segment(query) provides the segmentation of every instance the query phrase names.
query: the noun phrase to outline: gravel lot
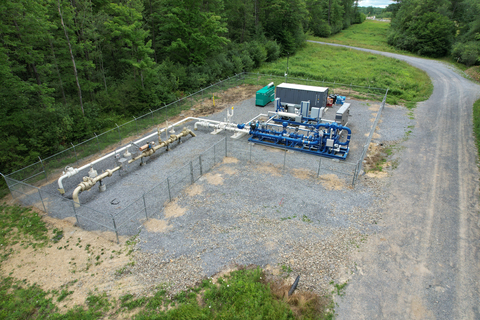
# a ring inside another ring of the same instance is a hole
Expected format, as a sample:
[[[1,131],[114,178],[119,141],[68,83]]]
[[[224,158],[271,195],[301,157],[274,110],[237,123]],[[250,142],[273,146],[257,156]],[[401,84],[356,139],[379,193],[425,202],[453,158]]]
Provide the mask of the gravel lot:
[[[381,180],[363,175],[355,188],[351,187],[353,169],[359,158],[380,103],[347,99],[351,104],[351,117],[348,125],[352,130],[351,151],[347,161],[341,162],[296,152],[249,144],[247,136],[239,140],[228,139],[228,156],[202,176],[192,185],[175,193],[173,202],[167,203],[168,196],[162,182],[175,171],[197,158],[199,154],[224,138],[225,134],[211,135],[207,129],[200,128],[196,133],[197,137],[184,139],[184,143],[174,146],[170,152],[160,151],[148,160],[147,167],[131,166],[128,174],[121,177],[117,174],[106,180],[107,192],[99,193],[97,187],[80,195],[82,206],[77,212],[82,227],[88,230],[108,230],[97,223],[111,226],[111,218],[101,213],[117,214],[130,205],[133,209],[138,204],[134,202],[155,185],[164,190],[147,200],[149,220],[145,221],[143,213],[137,217],[124,219],[120,233],[129,236],[140,231],[135,256],[136,264],[130,269],[140,281],[152,288],[161,283],[168,283],[172,294],[224,269],[238,264],[242,265],[255,264],[266,268],[274,274],[289,276],[301,275],[300,287],[320,291],[334,278],[340,268],[353,268],[348,256],[368,237],[377,232],[381,211],[378,203],[382,201]],[[415,122],[408,118],[406,109],[398,106],[386,106],[374,137],[375,143],[388,143],[400,140]],[[57,182],[41,187],[50,215],[59,218],[75,215],[70,201],[57,196]],[[272,103],[263,108],[255,107],[253,98],[235,104],[234,122],[240,123],[273,109]],[[64,182],[67,199],[85,174],[86,170]],[[94,166],[98,172],[114,166],[113,157]],[[227,112],[221,112],[208,117],[217,120],[223,120]],[[334,119],[335,109],[327,112],[327,118]],[[316,177],[320,159],[321,165],[320,177]],[[185,124],[192,130],[194,122]]]
[[[351,180],[348,176],[334,175],[328,171],[323,171],[316,177],[318,157],[292,152],[287,153],[286,170],[283,169],[283,151],[261,146],[252,146],[252,162],[247,162],[250,145],[245,140],[233,144],[229,141],[229,157],[180,194],[173,202],[146,223],[139,235],[135,257],[136,263],[131,272],[138,275],[139,280],[152,288],[160,283],[168,283],[172,294],[193,285],[202,279],[237,265],[260,265],[274,274],[293,277],[301,275],[300,288],[321,292],[331,280],[336,278],[340,269],[355,269],[348,257],[368,236],[375,235],[379,229],[377,223],[381,218],[382,180],[375,177],[363,176],[354,189],[350,187]],[[408,118],[406,108],[387,105],[374,139],[378,143],[389,143],[403,139],[409,126],[414,126],[414,121]],[[376,103],[351,101],[353,106],[351,126],[357,131],[356,142],[353,146],[358,148],[350,156],[362,150],[358,147],[365,143],[366,135],[376,113]],[[345,164],[323,159],[322,166],[325,161],[335,165]],[[359,124],[352,122],[358,118]]]

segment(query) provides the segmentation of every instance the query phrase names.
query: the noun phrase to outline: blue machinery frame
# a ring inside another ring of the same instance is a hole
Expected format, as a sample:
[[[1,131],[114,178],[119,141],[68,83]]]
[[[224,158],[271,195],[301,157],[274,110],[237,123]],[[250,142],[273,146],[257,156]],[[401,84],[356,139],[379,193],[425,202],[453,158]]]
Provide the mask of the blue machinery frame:
[[[314,124],[304,123],[300,124],[306,128],[301,131],[306,131],[306,134],[299,134],[299,128],[288,127],[289,122],[285,121],[280,125],[256,122],[250,124],[250,132],[251,137],[247,140],[252,142],[271,146],[273,145],[280,146],[287,149],[335,159],[345,160],[349,152],[349,144],[351,137],[351,130],[347,127],[341,126],[335,123],[320,123]],[[341,137],[344,130],[347,132],[346,140],[342,142]],[[239,130],[245,128],[244,124],[238,126]],[[284,130],[276,130],[272,127],[279,127]]]

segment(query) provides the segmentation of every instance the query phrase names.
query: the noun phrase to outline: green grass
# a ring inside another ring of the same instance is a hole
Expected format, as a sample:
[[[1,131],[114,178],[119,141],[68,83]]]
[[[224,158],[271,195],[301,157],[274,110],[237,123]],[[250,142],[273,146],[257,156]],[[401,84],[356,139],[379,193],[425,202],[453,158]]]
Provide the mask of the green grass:
[[[60,293],[56,290],[45,291],[35,284],[30,284],[25,280],[20,280],[9,277],[0,276],[0,319],[85,319],[116,318],[126,312],[133,319],[291,319],[332,319],[333,315],[332,299],[308,293],[307,299],[290,299],[286,301],[271,289],[272,283],[266,281],[264,272],[259,268],[243,268],[218,279],[215,285],[211,279],[206,279],[199,285],[169,298],[165,287],[159,287],[154,296],[149,297],[126,294],[117,299],[107,297],[105,293],[99,294],[90,293],[85,302],[85,306],[76,306],[61,313],[56,303],[68,300],[73,291],[68,289],[76,280],[62,287]],[[0,251],[2,255],[0,263],[5,260],[12,251],[7,247],[20,242],[25,247],[41,247],[51,242],[55,243],[63,234],[63,230],[55,229],[50,233],[45,224],[37,214],[29,209],[16,206],[8,206],[4,204],[0,206]],[[136,235],[128,241],[127,249],[137,242]],[[90,251],[91,244],[85,244],[85,250]],[[291,267],[284,267],[286,272],[292,272]],[[82,241],[78,238],[78,247]]]
[[[348,28],[328,38],[316,37],[312,35],[308,35],[307,38],[309,40],[340,44],[369,49],[400,54],[415,57],[440,61],[450,64],[463,71],[469,68],[466,65],[459,63],[449,56],[441,58],[432,58],[420,56],[410,52],[398,49],[387,44],[387,37],[390,26],[390,22],[383,22],[370,20],[366,20],[361,24],[352,25]]]
[[[39,215],[30,209],[18,206],[8,206],[3,203],[0,207],[0,251],[2,254],[6,254],[5,249],[7,246],[15,244],[19,242],[25,247],[31,246],[35,248],[36,247],[45,245],[48,241],[47,228]]]
[[[310,35],[306,38],[309,40],[320,41],[330,43],[334,43],[370,49],[388,52],[406,54],[410,54],[408,53],[388,45],[387,40],[387,34],[391,23],[367,20],[360,24],[352,25],[348,28],[328,38],[315,37]]]
[[[473,126],[474,132],[476,139],[477,150],[480,157],[480,99],[474,103],[473,108]]]
[[[340,48],[312,43],[307,43],[305,47],[289,59],[289,76],[305,79],[318,80],[318,83],[308,82],[312,85],[322,85],[323,81],[334,83],[351,84],[361,86],[381,88],[389,88],[387,102],[391,104],[403,103],[408,107],[414,107],[416,102],[426,100],[433,91],[433,84],[426,73],[399,60],[345,48]],[[257,69],[259,73],[283,76],[286,70],[287,59],[284,58]],[[373,90],[353,88],[361,94],[351,96],[362,97],[366,92],[372,94]],[[384,92],[376,91],[378,100],[383,98]],[[335,86],[329,85],[334,91],[338,89],[339,85]],[[297,84],[298,80],[290,78],[289,81]]]

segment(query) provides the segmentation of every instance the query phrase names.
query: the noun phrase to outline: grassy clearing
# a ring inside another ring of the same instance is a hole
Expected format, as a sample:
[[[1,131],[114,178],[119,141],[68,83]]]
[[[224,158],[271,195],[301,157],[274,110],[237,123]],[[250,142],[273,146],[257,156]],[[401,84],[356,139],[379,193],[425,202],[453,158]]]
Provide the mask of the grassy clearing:
[[[366,20],[361,24],[356,24],[351,26],[345,30],[328,38],[315,37],[311,35],[307,36],[307,40],[319,41],[323,42],[340,44],[369,49],[400,54],[415,57],[440,61],[453,65],[459,70],[464,71],[468,69],[465,65],[457,62],[450,56],[436,59],[427,57],[419,56],[407,51],[397,49],[397,48],[388,45],[387,40],[388,31],[390,27],[390,23],[370,20]]]
[[[289,76],[307,79],[314,79],[322,81],[373,87],[380,88],[389,88],[388,103],[393,104],[403,103],[408,107],[414,107],[416,102],[428,99],[433,90],[433,84],[426,73],[409,65],[405,62],[399,60],[349,49],[333,47],[311,43],[307,43],[306,47],[293,56],[289,58]],[[287,59],[285,58],[259,68],[257,72],[281,76],[286,72]]]
[[[387,34],[390,27],[390,23],[377,21],[367,20],[360,24],[356,24],[328,38],[315,37],[311,35],[306,38],[309,40],[320,41],[330,43],[334,43],[358,47],[381,51],[388,52],[411,55],[411,53],[405,52],[388,45],[387,40]]]
[[[474,132],[476,139],[476,141],[477,149],[480,157],[480,99],[474,103],[473,108],[473,126]]]
[[[265,273],[259,268],[241,268],[217,279],[204,279],[198,286],[191,288],[172,297],[168,296],[168,285],[159,286],[153,296],[136,296],[127,293],[117,299],[96,291],[90,292],[83,306],[77,305],[67,309],[58,307],[60,303],[74,293],[76,280],[70,282],[59,289],[46,291],[39,286],[23,280],[4,275],[0,276],[0,319],[91,319],[108,318],[157,319],[333,319],[333,303],[331,298],[317,295],[310,292],[297,292],[290,297],[286,295],[290,286],[277,279],[267,279]],[[57,243],[63,236],[62,230],[58,229],[49,230],[43,220],[34,212],[29,209],[16,206],[0,205],[0,250],[3,262],[16,250],[29,247],[36,249]],[[126,250],[136,243],[136,238],[134,237],[126,243]],[[93,253],[91,244],[86,244],[84,250]],[[81,242],[79,237],[77,247]]]

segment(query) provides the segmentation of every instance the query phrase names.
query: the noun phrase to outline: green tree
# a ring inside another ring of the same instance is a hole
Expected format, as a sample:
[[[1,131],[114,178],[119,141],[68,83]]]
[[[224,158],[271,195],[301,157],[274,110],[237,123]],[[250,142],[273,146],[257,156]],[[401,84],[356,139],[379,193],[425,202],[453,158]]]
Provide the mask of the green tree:
[[[452,20],[448,18],[450,3],[448,0],[441,0],[437,1],[431,0],[403,0],[399,9],[392,22],[392,31],[389,36],[388,43],[399,48],[419,54],[435,57],[443,56],[449,53],[454,40],[455,26]]]
[[[205,11],[203,1],[199,0],[163,0],[161,10],[161,24],[159,24],[159,34],[157,44],[161,49],[162,58],[167,58],[173,61],[188,65],[191,64],[202,65],[209,56],[223,49],[229,41],[226,37],[227,31],[226,25],[223,18],[215,12]]]

